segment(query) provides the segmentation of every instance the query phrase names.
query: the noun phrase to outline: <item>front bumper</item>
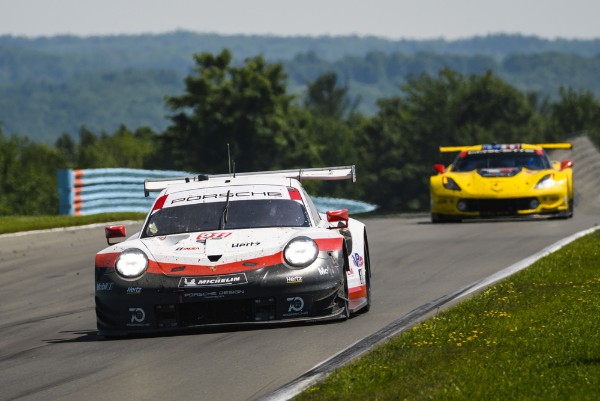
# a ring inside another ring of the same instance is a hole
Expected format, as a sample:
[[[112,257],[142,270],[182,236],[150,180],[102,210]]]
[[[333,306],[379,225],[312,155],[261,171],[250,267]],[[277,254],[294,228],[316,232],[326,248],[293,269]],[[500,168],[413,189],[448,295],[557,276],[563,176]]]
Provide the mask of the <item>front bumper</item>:
[[[104,335],[124,335],[130,333],[143,333],[179,330],[187,328],[234,324],[259,324],[281,322],[332,319],[344,317],[346,304],[344,278],[345,274],[342,261],[331,258],[319,258],[309,267],[298,270],[291,269],[282,264],[225,275],[187,277],[183,276],[169,276],[162,274],[146,274],[136,281],[125,281],[111,268],[97,268],[95,300],[98,330]]]
[[[558,215],[569,210],[570,206],[570,201],[565,193],[551,193],[537,194],[533,196],[509,197],[488,197],[466,196],[460,193],[456,194],[448,193],[431,195],[431,213],[439,215],[458,216],[466,218],[473,217],[501,217],[539,215],[553,214]]]

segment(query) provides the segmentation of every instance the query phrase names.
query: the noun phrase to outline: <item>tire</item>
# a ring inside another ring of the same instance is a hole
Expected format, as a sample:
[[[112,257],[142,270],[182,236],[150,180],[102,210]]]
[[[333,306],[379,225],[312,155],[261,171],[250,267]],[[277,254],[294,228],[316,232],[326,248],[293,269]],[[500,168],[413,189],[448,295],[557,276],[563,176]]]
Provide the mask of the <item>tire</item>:
[[[363,314],[361,313],[366,313],[370,310],[372,301],[371,300],[371,274],[370,259],[368,243],[366,232],[365,231],[364,244],[364,251],[365,259],[364,257],[365,268],[365,275],[367,298],[367,305],[360,309],[357,313]]]
[[[574,215],[574,207],[573,200],[570,200],[568,204],[568,209],[564,211],[559,212],[558,217],[558,218],[563,219],[568,219],[573,217]]]
[[[431,222],[435,224],[440,223],[453,223],[451,222],[458,223],[462,221],[460,217],[448,215],[439,214],[435,213],[431,213]]]
[[[338,291],[337,302],[339,308],[344,310],[340,315],[340,320],[345,320],[349,319],[350,315],[350,306],[348,284],[348,280],[347,276],[348,268],[348,253],[345,245],[343,251],[344,266],[342,271],[343,279],[343,290],[341,287]]]

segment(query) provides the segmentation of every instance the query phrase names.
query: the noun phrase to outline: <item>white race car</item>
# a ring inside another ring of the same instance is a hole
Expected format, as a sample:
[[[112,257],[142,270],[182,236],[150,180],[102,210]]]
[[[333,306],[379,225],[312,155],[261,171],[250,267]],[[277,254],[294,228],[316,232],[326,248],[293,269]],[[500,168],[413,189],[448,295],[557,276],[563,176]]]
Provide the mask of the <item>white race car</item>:
[[[160,192],[140,231],[124,241],[114,244],[109,243],[112,238],[126,237],[125,226],[106,226],[106,237],[110,246],[97,254],[95,261],[95,294],[97,325],[101,334],[111,336],[227,324],[260,324],[276,322],[345,319],[353,313],[368,311],[370,306],[370,279],[371,273],[366,229],[363,223],[348,217],[348,210],[338,210],[320,214],[299,181],[309,179],[322,180],[355,179],[355,166],[186,177],[145,182],[145,192]]]

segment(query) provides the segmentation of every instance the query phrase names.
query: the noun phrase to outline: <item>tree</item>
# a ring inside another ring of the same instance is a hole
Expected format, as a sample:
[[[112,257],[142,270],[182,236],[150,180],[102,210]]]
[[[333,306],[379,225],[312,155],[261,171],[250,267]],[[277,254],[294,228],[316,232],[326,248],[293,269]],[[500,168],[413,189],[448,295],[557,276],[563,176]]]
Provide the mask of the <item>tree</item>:
[[[341,119],[347,115],[355,112],[359,99],[353,101],[349,95],[349,87],[347,83],[343,86],[338,86],[337,81],[338,78],[336,72],[329,72],[320,76],[313,82],[308,84],[304,106],[315,115],[337,119]]]
[[[596,144],[600,144],[600,104],[593,94],[588,91],[578,91],[561,87],[559,93],[560,99],[550,105],[550,122],[553,132],[559,137],[563,138],[566,136],[585,131]]]
[[[58,210],[58,199],[56,170],[64,165],[65,161],[57,150],[51,148],[46,145],[33,143],[26,137],[18,137],[13,135],[5,139],[0,129],[0,194],[0,215],[27,215],[56,214]]]
[[[172,123],[161,138],[160,147],[173,163],[169,167],[190,171],[212,173],[217,172],[222,173],[228,170],[227,143],[238,171],[249,171],[287,167],[302,162],[305,152],[303,138],[297,138],[301,134],[290,117],[295,115],[292,104],[293,96],[286,94],[286,76],[280,64],[267,64],[261,56],[246,59],[241,67],[233,67],[231,53],[226,49],[216,56],[206,53],[194,56],[196,63],[193,74],[185,79],[186,92],[181,96],[167,97],[167,105],[175,114],[170,116]]]

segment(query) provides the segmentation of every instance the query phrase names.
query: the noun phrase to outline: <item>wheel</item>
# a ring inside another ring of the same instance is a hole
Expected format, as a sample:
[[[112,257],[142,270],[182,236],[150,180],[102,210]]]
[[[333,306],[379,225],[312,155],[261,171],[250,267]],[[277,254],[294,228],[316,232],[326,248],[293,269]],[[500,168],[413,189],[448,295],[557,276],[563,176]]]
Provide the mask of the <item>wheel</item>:
[[[573,200],[570,200],[568,204],[568,209],[564,211],[559,212],[558,217],[558,218],[563,219],[568,219],[573,217],[574,215],[574,207]]]
[[[348,253],[346,248],[344,245],[343,252],[344,266],[342,271],[344,287],[339,289],[337,297],[337,307],[344,310],[340,316],[340,319],[345,320],[349,319],[350,315],[350,305],[347,274],[348,270]]]
[[[571,218],[574,216],[574,202],[572,198],[569,202],[568,215],[568,216],[566,217]]]
[[[365,231],[364,246],[364,252],[365,258],[364,256],[365,270],[365,278],[367,298],[367,304],[357,312],[359,313],[365,313],[369,311],[371,306],[371,274],[370,259],[368,243],[367,237]]]

